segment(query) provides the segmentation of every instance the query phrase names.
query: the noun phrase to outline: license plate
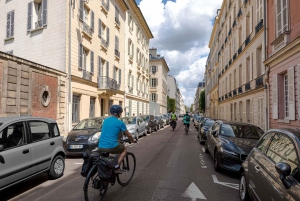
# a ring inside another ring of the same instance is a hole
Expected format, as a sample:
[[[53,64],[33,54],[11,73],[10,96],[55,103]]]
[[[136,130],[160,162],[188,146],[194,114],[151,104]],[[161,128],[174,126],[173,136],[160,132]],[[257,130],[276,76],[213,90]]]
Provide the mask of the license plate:
[[[70,149],[82,149],[83,147],[83,145],[70,145]]]

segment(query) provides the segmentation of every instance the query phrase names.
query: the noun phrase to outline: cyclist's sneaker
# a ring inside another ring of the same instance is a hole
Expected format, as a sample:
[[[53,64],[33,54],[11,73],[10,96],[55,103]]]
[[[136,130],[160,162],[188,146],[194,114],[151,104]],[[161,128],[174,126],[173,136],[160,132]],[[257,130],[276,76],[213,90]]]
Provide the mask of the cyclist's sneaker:
[[[124,169],[119,168],[117,169],[115,169],[115,174],[121,174],[126,171],[122,170]]]

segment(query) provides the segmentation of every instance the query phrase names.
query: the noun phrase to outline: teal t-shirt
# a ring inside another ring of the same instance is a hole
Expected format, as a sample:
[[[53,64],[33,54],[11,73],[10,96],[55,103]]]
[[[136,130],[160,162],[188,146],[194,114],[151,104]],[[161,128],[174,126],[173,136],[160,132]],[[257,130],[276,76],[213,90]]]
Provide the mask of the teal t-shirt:
[[[113,116],[112,116],[105,119],[102,126],[101,135],[98,143],[98,147],[101,148],[114,148],[119,145],[118,140],[119,133],[127,130],[125,123]]]
[[[184,116],[183,120],[184,122],[184,124],[189,124],[190,122],[190,117],[188,116]]]

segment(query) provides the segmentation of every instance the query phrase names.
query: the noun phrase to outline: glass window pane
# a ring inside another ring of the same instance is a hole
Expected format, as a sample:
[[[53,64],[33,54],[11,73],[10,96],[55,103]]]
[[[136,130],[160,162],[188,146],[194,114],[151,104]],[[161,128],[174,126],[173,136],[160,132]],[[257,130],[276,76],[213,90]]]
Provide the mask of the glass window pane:
[[[50,134],[48,124],[44,122],[29,122],[30,131],[32,135],[33,142],[42,140],[50,138]]]

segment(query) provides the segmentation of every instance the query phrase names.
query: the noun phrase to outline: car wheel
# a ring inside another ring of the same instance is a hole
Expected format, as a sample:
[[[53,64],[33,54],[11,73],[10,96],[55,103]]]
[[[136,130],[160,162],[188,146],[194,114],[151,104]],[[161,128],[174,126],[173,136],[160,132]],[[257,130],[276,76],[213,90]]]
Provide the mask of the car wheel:
[[[48,172],[48,177],[51,179],[55,179],[59,178],[63,175],[65,167],[65,163],[64,158],[60,155],[59,155],[55,157],[51,164],[50,168]]]
[[[215,171],[218,171],[216,172],[220,171],[220,168],[218,160],[218,154],[217,150],[215,150],[214,157],[214,167]]]
[[[205,140],[205,153],[209,153],[208,147],[207,144],[207,140]]]
[[[159,123],[158,128],[159,131],[161,127]]]
[[[247,189],[247,184],[245,174],[245,173],[244,171],[241,175],[240,180],[239,189],[239,193],[241,201],[249,201],[250,199]]]

